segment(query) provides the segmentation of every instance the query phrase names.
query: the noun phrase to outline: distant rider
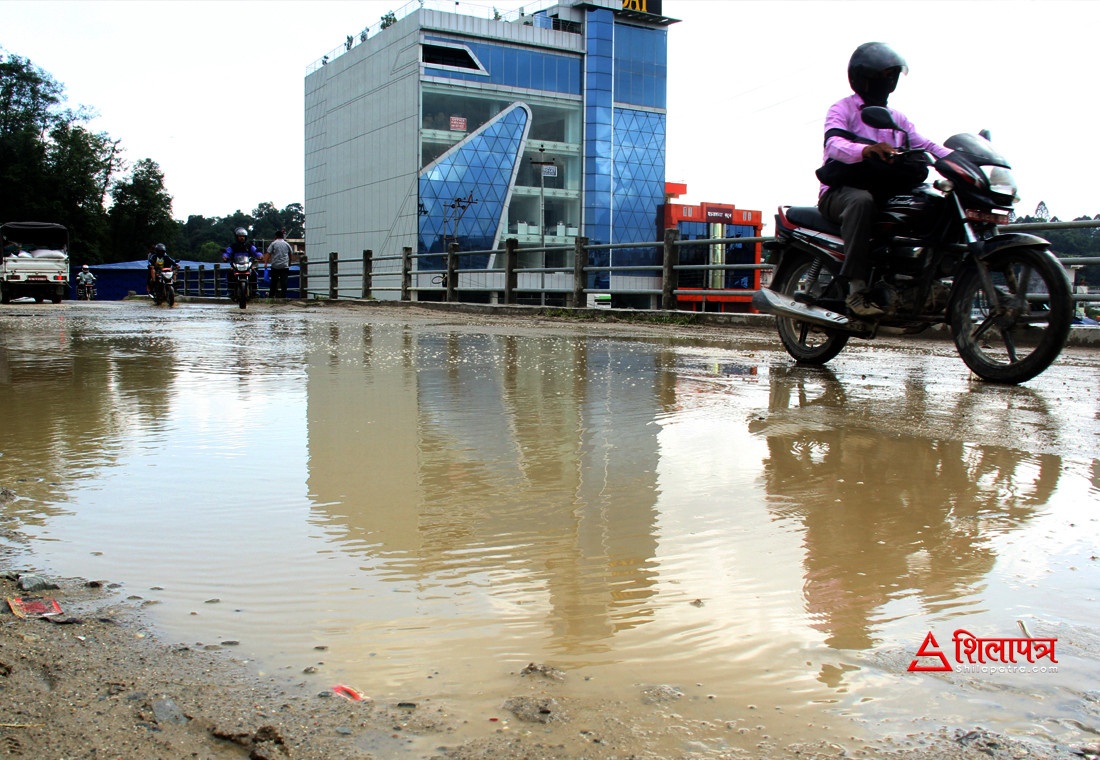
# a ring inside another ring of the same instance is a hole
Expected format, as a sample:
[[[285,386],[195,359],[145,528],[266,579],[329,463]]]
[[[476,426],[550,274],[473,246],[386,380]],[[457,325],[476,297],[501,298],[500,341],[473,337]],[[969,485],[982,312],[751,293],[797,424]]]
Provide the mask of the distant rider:
[[[157,272],[161,269],[169,266],[174,269],[179,267],[178,262],[168,254],[165,244],[161,243],[157,243],[153,248],[148,258],[149,270],[148,275],[147,290],[151,295]]]
[[[90,270],[89,266],[86,263],[81,269],[77,276],[77,280],[78,288],[82,288],[86,290],[93,289],[96,281],[96,276]]]
[[[236,254],[245,253],[255,260],[260,260],[262,256],[261,252],[253,245],[247,241],[248,233],[243,227],[239,227],[234,230],[235,240],[223,253],[223,261],[231,262]],[[250,276],[250,286],[255,294],[257,279],[256,269],[253,269]],[[226,274],[227,292],[232,295],[232,289],[233,283],[231,273]]]
[[[886,107],[888,98],[896,87],[901,74],[909,72],[905,60],[889,46],[880,42],[870,42],[859,46],[852,55],[848,67],[848,79],[854,94],[840,100],[829,109],[824,124],[825,134],[824,157],[850,165],[877,159],[891,164],[899,148],[904,147],[907,132],[910,148],[927,150],[938,157],[945,157],[950,151],[920,135],[906,116],[896,109],[889,109],[900,130],[878,130],[864,123],[859,114],[865,104]],[[830,186],[821,184],[818,207],[828,220],[840,226],[845,245],[845,259],[840,274],[840,284],[847,282],[846,303],[852,314],[870,316],[884,314],[884,309],[873,301],[867,281],[869,270],[868,262],[872,224],[878,211],[876,198],[870,190],[841,185]],[[865,141],[854,141],[836,132],[852,133]]]

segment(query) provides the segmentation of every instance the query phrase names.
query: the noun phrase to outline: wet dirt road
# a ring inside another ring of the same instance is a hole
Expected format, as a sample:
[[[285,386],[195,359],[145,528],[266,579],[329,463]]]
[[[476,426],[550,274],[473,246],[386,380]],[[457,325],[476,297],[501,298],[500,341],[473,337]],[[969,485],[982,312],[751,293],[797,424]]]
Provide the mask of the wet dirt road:
[[[388,307],[249,307],[185,304],[171,310],[128,302],[4,307],[0,312],[0,484],[18,493],[0,516],[29,536],[25,561],[61,574],[115,580],[170,639],[224,646],[315,691],[343,681],[377,697],[411,694],[449,704],[481,731],[527,662],[547,663],[568,675],[555,689],[578,698],[614,697],[631,706],[638,730],[668,721],[668,710],[694,727],[691,751],[701,757],[722,751],[730,739],[716,725],[796,739],[895,736],[945,725],[973,726],[1060,742],[1094,741],[1098,719],[1100,430],[1096,351],[1071,350],[1047,373],[1019,388],[973,381],[947,343],[908,340],[852,346],[825,369],[795,367],[769,331],[586,324],[463,316]]]

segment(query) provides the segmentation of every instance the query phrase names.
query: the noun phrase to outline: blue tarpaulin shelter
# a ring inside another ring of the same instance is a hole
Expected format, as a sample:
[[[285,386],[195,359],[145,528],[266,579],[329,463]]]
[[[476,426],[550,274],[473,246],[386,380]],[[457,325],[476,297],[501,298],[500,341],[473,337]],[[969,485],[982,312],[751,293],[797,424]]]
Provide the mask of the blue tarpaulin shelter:
[[[144,260],[107,264],[89,265],[89,268],[96,277],[96,296],[98,300],[123,300],[131,291],[137,294],[146,294],[148,262]],[[194,294],[197,286],[197,273],[200,266],[205,268],[206,293],[212,293],[212,280],[213,264],[209,262],[180,261],[181,273],[179,292],[183,293],[183,268],[190,268],[190,285],[189,294]],[[290,279],[287,296],[291,298],[298,298],[298,266],[290,266]],[[76,299],[76,277],[81,267],[73,267],[70,280],[72,298]],[[259,288],[262,295],[266,295],[267,285],[263,278],[263,271],[259,271]],[[221,283],[221,294],[225,293],[225,267],[223,266],[219,275]]]

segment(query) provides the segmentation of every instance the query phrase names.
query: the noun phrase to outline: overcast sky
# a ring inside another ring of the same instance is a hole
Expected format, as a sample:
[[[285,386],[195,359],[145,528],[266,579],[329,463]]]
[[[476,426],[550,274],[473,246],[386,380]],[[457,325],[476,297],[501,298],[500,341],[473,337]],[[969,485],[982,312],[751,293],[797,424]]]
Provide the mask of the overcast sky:
[[[818,188],[812,172],[821,162],[822,120],[830,104],[849,93],[845,66],[853,48],[868,40],[887,41],[907,59],[910,69],[889,103],[907,113],[924,135],[940,142],[955,133],[990,128],[995,144],[1011,162],[1022,191],[1018,214],[1032,213],[1040,200],[1062,219],[1100,213],[1094,131],[1100,114],[1096,89],[1100,1],[899,0],[664,0],[664,13],[683,21],[670,27],[667,180],[688,183],[687,203],[721,202],[763,211],[769,224],[778,204],[814,204]],[[404,3],[385,0],[250,0],[123,0],[7,0],[1,4],[0,47],[27,58],[65,84],[70,106],[89,105],[101,114],[91,125],[121,141],[127,161],[152,157],[164,171],[176,219],[190,215],[221,216],[269,201],[280,207],[303,200],[303,95],[306,66]],[[472,15],[485,15],[493,5],[505,12],[525,4],[514,0],[459,5]]]

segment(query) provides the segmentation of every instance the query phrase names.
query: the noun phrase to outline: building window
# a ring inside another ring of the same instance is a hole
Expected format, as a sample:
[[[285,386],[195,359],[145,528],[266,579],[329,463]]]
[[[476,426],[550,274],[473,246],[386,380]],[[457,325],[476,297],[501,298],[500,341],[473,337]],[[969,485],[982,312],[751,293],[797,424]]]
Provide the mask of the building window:
[[[484,68],[472,53],[470,49],[464,46],[448,46],[439,44],[423,43],[421,50],[421,60],[424,65],[483,72]]]

